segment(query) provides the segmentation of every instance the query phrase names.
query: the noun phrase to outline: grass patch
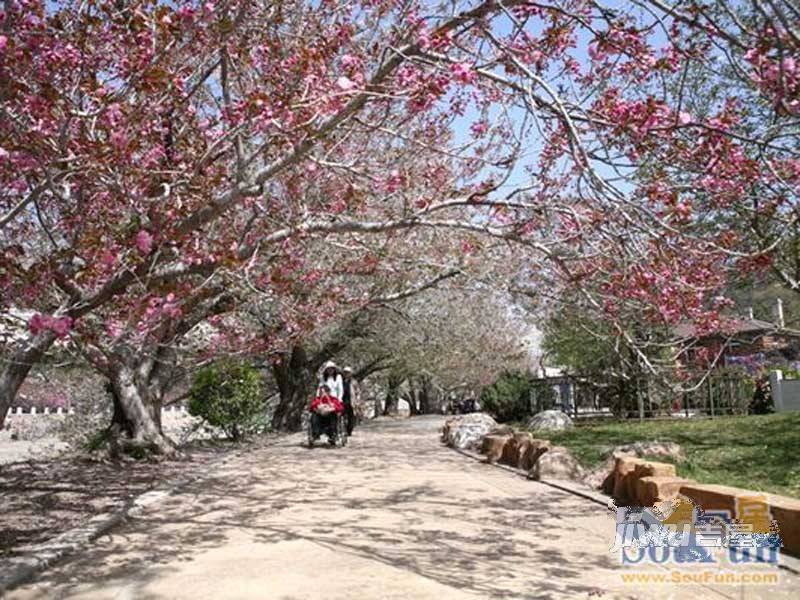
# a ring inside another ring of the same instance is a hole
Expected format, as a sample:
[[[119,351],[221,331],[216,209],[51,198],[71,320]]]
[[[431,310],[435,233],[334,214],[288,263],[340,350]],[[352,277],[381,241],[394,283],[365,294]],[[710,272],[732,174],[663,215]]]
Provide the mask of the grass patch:
[[[762,416],[722,417],[714,419],[638,422],[619,422],[580,426],[565,431],[551,432],[537,431],[534,436],[551,440],[554,444],[567,447],[584,466],[591,467],[601,464],[605,453],[615,446],[640,441],[671,441],[680,444],[686,456],[685,460],[676,463],[678,475],[706,483],[722,484],[796,497],[800,497],[800,413],[785,413]]]

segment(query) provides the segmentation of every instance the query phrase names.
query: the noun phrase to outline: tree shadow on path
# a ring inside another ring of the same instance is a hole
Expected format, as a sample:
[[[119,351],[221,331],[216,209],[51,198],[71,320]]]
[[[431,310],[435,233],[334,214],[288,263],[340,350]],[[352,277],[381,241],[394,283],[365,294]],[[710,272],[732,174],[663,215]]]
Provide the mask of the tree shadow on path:
[[[57,587],[63,598],[74,592],[87,594],[121,584],[136,598],[148,598],[148,584],[175,571],[181,563],[200,559],[204,553],[225,547],[235,534],[263,547],[302,541],[339,555],[403,571],[484,598],[541,598],[602,594],[587,574],[615,569],[606,541],[604,553],[583,543],[590,534],[572,522],[570,515],[604,511],[584,501],[471,461],[440,446],[433,428],[411,431],[393,425],[360,430],[349,447],[330,451],[299,448],[295,439],[248,455],[226,469],[188,485],[104,539],[86,553],[45,574],[39,581],[50,591]],[[313,557],[286,557],[286,569],[291,569],[294,560],[308,560]],[[266,586],[271,574],[264,573]],[[609,537],[614,530],[609,520]]]

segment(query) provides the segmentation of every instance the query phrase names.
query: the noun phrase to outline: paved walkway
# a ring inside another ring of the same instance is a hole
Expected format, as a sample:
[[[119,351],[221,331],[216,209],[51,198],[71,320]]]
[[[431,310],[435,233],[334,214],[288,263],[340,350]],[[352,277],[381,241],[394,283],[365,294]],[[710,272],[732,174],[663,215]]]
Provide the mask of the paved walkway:
[[[10,594],[10,598],[193,599],[253,598],[283,600],[451,600],[489,598],[782,598],[800,598],[800,580],[785,571],[779,586],[717,586],[655,584],[645,587],[622,582],[626,572],[610,552],[615,522],[602,506],[467,458],[441,446],[436,433],[441,418],[376,422],[358,430],[346,449],[303,448],[297,435],[271,448],[260,449],[149,508],[148,512],[99,540],[91,549],[50,569],[35,582]]]

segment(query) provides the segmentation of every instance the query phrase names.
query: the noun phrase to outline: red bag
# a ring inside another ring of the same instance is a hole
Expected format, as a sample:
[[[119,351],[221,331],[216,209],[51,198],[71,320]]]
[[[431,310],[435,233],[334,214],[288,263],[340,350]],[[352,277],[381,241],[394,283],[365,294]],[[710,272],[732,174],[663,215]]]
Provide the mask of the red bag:
[[[335,406],[330,403],[320,403],[316,408],[316,414],[323,416],[327,416],[335,412],[336,410]]]

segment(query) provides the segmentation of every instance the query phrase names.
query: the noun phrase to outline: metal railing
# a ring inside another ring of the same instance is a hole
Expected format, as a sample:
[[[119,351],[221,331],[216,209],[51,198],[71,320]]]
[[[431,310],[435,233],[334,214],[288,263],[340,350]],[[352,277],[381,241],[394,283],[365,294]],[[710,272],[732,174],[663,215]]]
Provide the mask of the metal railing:
[[[535,380],[530,400],[532,413],[550,409],[562,410],[577,420],[598,419],[641,419],[707,417],[747,414],[754,392],[753,381],[750,377],[727,374],[716,375],[711,373],[693,391],[683,392],[646,378],[641,378],[624,381],[589,381],[583,378],[573,377],[548,378]],[[552,387],[553,393],[541,394],[543,386]]]

